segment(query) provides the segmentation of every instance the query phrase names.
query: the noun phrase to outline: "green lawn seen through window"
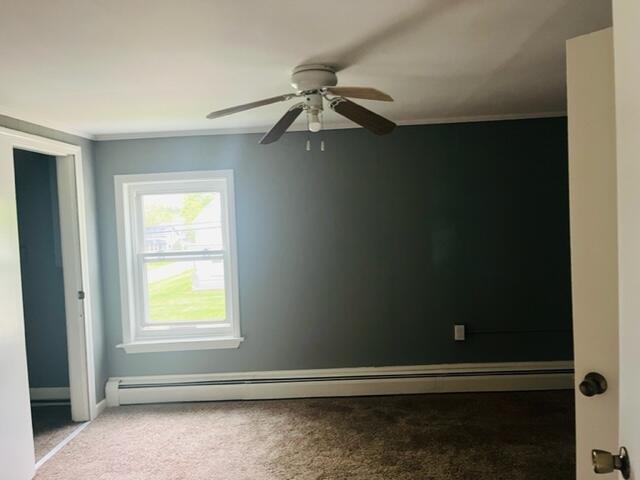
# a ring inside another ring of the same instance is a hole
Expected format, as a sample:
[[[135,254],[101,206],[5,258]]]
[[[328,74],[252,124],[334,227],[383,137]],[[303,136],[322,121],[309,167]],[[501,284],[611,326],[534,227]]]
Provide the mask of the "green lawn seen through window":
[[[152,261],[154,262],[149,262],[146,264],[147,270],[152,270],[163,267],[170,264],[172,262],[168,261]]]
[[[150,323],[161,322],[192,321],[221,321],[225,319],[225,297],[223,289],[212,289],[194,290],[192,286],[192,276],[195,270],[191,269],[169,277],[150,282],[148,287],[149,303],[149,319]]]

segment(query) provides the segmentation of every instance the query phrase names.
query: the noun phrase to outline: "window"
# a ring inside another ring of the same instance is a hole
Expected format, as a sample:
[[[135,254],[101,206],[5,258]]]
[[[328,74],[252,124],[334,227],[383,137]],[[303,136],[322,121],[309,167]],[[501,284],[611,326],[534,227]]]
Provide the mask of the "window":
[[[115,176],[123,326],[123,348],[129,353],[157,351],[221,348],[237,348],[241,341],[239,323],[233,182],[233,171],[190,172]]]

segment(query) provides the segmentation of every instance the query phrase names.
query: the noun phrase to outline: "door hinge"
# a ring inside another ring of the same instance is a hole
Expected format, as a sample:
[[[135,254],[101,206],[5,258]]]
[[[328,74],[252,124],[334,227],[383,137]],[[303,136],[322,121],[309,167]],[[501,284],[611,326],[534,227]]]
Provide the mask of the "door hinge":
[[[84,300],[85,298],[85,292],[81,290],[79,291],[78,292],[78,299],[80,300]]]

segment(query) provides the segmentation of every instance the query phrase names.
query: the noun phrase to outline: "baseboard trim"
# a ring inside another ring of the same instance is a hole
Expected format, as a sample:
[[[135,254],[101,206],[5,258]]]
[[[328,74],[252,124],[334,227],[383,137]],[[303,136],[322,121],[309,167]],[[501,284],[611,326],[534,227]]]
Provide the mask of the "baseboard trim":
[[[38,388],[30,388],[30,397],[31,401],[35,401],[39,402],[46,401],[70,401],[70,392],[69,387],[40,387]]]
[[[96,418],[106,410],[107,406],[107,402],[106,398],[99,401],[96,405],[96,415],[94,419]]]
[[[133,377],[113,377],[108,380],[106,388],[107,406],[153,403],[234,400],[280,399],[289,398],[385,395],[430,393],[509,391],[574,389],[573,362],[557,362],[526,362],[436,365],[417,366],[275,371],[210,374],[149,376]]]

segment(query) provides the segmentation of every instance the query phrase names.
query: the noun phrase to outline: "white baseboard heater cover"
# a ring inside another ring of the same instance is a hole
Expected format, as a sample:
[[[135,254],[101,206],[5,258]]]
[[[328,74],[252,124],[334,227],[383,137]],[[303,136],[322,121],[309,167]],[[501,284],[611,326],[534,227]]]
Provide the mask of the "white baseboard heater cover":
[[[516,363],[466,364],[416,366],[276,371],[191,375],[177,375],[109,378],[106,390],[107,405],[112,406],[132,404],[233,400],[278,399],[293,398],[412,394],[427,393],[545,390],[574,389],[573,362],[521,362]]]

